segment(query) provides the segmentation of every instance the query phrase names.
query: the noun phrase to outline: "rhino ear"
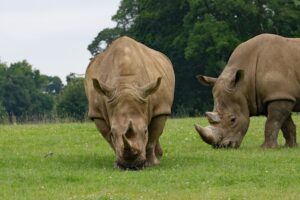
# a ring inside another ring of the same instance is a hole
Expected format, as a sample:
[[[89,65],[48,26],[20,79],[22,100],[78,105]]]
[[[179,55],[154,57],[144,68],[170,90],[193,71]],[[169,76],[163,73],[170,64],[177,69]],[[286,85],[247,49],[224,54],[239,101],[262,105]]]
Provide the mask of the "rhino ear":
[[[141,93],[143,98],[147,98],[147,97],[155,92],[156,92],[159,87],[160,86],[162,77],[158,77],[157,80],[152,82],[145,86],[141,88],[141,92],[143,93]]]
[[[107,96],[109,98],[111,98],[113,96],[115,89],[113,88],[111,88],[103,83],[104,82],[99,81],[96,79],[92,79],[93,83],[93,85],[96,91],[100,94]]]
[[[233,89],[237,87],[241,82],[244,78],[244,70],[239,69],[235,71],[229,83],[229,89]]]
[[[217,80],[217,78],[210,77],[201,75],[197,75],[196,77],[197,79],[202,85],[207,86],[214,86],[214,85]]]

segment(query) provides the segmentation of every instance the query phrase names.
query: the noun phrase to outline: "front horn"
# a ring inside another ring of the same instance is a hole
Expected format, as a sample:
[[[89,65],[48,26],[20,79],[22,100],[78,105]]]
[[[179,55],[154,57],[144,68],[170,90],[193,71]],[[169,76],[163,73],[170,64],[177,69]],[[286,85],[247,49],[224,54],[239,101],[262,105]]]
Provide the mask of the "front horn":
[[[124,149],[130,149],[131,147],[130,141],[129,141],[127,137],[123,134],[122,136],[124,147]]]
[[[130,142],[128,138],[134,137],[133,136],[134,132],[133,131],[133,125],[131,120],[130,120],[126,131],[122,136],[123,141],[124,145],[124,148],[129,148],[130,150],[131,146]]]
[[[195,128],[196,130],[199,134],[203,141],[207,143],[208,144],[213,145],[217,143],[219,139],[217,135],[217,133],[215,133],[214,128],[210,126],[204,128],[198,125],[195,125]]]

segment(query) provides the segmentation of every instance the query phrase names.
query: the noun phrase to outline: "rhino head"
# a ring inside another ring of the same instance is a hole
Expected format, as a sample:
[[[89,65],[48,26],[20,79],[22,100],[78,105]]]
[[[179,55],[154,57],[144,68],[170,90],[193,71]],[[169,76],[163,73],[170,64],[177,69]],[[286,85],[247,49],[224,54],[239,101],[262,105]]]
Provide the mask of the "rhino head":
[[[93,85],[97,92],[106,97],[106,105],[109,121],[110,130],[108,140],[116,154],[116,166],[122,169],[130,169],[135,170],[143,168],[146,160],[146,148],[148,140],[148,125],[149,121],[148,112],[148,103],[149,105],[148,96],[156,92],[160,85],[161,81],[161,76],[157,80],[152,82],[147,85],[140,87],[129,84],[120,84],[119,86],[114,88],[106,85],[103,82],[93,79]]]
[[[214,105],[213,112],[206,112],[206,116],[210,125],[206,127],[202,127],[198,125],[195,125],[195,128],[203,140],[205,142],[211,145],[216,148],[238,148],[240,145],[245,134],[246,134],[249,124],[249,111],[245,91],[244,73],[243,70],[233,69],[226,69],[226,68],[218,79],[210,77],[199,75],[198,74],[197,79],[204,85],[213,87],[212,91],[214,99]]]

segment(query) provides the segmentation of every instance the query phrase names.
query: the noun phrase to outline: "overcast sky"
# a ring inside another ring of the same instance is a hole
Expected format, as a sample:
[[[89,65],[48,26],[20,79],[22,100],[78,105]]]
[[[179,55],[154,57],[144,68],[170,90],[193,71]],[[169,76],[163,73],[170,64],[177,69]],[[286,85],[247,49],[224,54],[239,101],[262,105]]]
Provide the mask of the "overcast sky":
[[[26,59],[32,65],[34,69],[38,69],[43,74],[51,76],[58,75],[65,83],[65,77],[72,72],[80,74],[84,74],[91,56],[87,48],[99,31],[108,27],[114,27],[115,23],[111,21],[111,16],[115,14],[120,4],[120,0],[0,0],[0,60],[8,64]]]

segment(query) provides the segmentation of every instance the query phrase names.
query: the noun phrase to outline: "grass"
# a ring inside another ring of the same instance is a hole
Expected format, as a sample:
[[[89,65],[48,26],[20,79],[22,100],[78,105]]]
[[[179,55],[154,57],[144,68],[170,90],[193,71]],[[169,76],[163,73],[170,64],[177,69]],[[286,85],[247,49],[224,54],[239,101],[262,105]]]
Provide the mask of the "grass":
[[[291,149],[282,147],[277,149],[264,150],[259,147],[263,140],[264,118],[252,118],[249,130],[239,150],[214,150],[208,145],[202,142],[193,128],[194,123],[208,124],[205,118],[187,118],[185,119],[170,119],[161,138],[161,143],[164,151],[164,155],[159,166],[145,169],[141,171],[119,171],[113,167],[115,157],[109,146],[97,132],[93,123],[71,123],[59,124],[0,126],[0,199],[23,199],[58,199],[103,200],[155,199],[300,199],[300,148]],[[294,116],[296,124],[300,128],[300,117]],[[280,145],[284,144],[281,134],[279,139]]]

